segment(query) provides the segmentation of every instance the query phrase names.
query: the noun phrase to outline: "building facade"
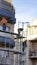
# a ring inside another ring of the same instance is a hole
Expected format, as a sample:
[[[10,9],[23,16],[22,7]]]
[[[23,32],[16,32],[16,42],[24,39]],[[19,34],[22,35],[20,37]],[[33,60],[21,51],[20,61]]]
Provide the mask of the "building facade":
[[[10,49],[13,49],[15,45],[14,38],[13,34],[11,33],[14,33],[14,24],[16,23],[15,14],[15,10],[13,5],[11,5],[11,0],[0,0],[0,64],[8,64],[6,65],[10,64],[8,65],[14,65],[14,57],[13,52],[9,52],[12,50]]]
[[[37,18],[33,19],[31,24],[29,25],[30,24],[27,25],[26,34],[22,34],[27,37],[23,40],[27,42],[25,43],[24,41],[25,45],[26,46],[22,46],[25,48],[23,52],[24,52],[24,55],[21,55],[21,60],[23,61],[19,64],[22,65],[37,65]],[[24,28],[24,23],[23,26]],[[27,43],[27,47],[26,45]],[[23,43],[22,42],[22,44],[23,44]],[[21,48],[22,48],[22,47],[21,46]]]
[[[26,50],[25,53],[26,51],[26,56],[25,54],[26,58],[26,65],[37,65],[37,26],[36,22],[37,24],[37,19],[33,19],[32,22],[32,24],[28,26],[28,30],[27,37],[27,46],[25,50]]]
[[[15,10],[12,4],[11,5],[11,0],[0,0],[0,64],[4,64],[7,65],[5,64],[9,65],[7,64],[12,65],[37,65],[37,25],[35,25],[35,22],[37,22],[37,19],[33,19],[32,24],[33,25],[30,25],[26,28],[28,28],[27,34],[26,32],[27,35],[25,36],[27,36],[26,39],[18,38],[18,35],[17,37],[17,41],[16,39],[14,42],[14,24],[16,23],[15,14]],[[16,41],[16,45],[15,42],[15,41]],[[26,45],[27,43],[27,47]],[[25,47],[26,47],[26,48],[25,49]]]

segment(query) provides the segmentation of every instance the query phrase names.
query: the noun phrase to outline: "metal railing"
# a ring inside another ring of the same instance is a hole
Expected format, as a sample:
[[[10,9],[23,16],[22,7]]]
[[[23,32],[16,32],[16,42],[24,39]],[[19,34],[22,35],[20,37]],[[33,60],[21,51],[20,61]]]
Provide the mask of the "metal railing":
[[[15,14],[14,6],[9,3],[8,3],[3,0],[0,1],[0,6],[1,8],[11,12],[14,16]]]
[[[37,51],[36,50],[34,51],[30,51],[29,53],[29,57],[32,58],[37,58]]]
[[[6,47],[14,48],[13,47],[15,46],[14,35],[18,35],[15,33],[9,32],[0,30],[0,46],[2,44]]]

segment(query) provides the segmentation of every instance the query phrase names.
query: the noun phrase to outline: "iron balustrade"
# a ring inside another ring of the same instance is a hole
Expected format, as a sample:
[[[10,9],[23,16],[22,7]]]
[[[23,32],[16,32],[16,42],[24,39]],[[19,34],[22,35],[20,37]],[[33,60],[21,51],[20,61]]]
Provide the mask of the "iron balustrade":
[[[9,45],[13,48],[15,46],[14,35],[16,35],[16,33],[13,33],[0,30],[0,44],[6,44],[8,47]]]

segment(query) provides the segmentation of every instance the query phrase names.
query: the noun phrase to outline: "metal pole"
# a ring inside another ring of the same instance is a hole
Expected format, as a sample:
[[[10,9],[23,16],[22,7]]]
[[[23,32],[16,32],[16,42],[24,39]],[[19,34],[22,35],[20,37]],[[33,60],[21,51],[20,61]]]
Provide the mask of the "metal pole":
[[[21,37],[20,39],[20,51],[21,53],[22,49],[21,46],[22,48],[21,44],[22,45],[21,41]],[[22,61],[21,55],[20,53],[20,59],[19,62],[20,60],[20,65],[21,65],[21,59]],[[19,24],[22,22],[18,22],[18,27],[19,29]],[[20,30],[19,32],[21,32]],[[20,36],[20,33],[19,34]]]
[[[28,25],[27,26],[26,31],[26,44],[27,42],[27,38],[28,28],[29,22],[20,22],[18,23],[22,23],[22,27],[24,30],[24,24]],[[21,38],[20,40],[20,52],[21,50]],[[20,60],[22,60],[21,57],[21,53],[20,56]],[[23,36],[23,31],[22,34]],[[21,65],[21,61],[20,64]],[[24,65],[24,61],[23,64]],[[19,26],[19,25],[18,24],[18,26]],[[23,39],[22,38],[22,40],[23,40]]]

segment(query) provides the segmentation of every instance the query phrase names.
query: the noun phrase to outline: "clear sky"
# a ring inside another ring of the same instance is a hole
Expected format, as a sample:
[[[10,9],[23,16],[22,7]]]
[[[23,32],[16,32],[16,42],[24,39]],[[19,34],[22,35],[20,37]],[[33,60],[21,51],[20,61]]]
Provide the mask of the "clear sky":
[[[16,24],[18,22],[17,21],[24,22],[32,22],[33,17],[34,18],[37,18],[37,0],[12,0],[15,7],[16,15],[15,15],[16,17]],[[17,28],[17,24],[16,25],[16,29]]]
[[[18,20],[19,21],[31,21],[33,17],[34,18],[37,18],[37,0],[13,0],[14,5],[15,7],[16,13],[16,17]]]

